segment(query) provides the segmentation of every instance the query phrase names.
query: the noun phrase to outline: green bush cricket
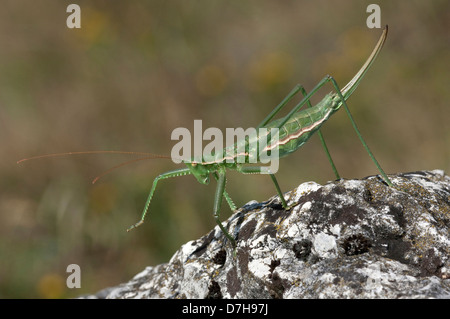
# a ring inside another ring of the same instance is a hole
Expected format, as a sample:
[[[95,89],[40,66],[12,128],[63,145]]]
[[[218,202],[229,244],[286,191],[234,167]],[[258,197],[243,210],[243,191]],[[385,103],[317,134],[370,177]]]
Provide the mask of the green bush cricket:
[[[278,133],[275,137],[270,134],[257,136],[258,143],[265,139],[266,150],[278,149],[278,158],[284,157],[295,151],[308,141],[313,134],[317,132],[337,180],[341,178],[334,164],[320,130],[321,126],[337,111],[343,106],[359,139],[380,173],[382,178],[387,185],[393,187],[392,183],[375,158],[360,133],[347,105],[346,101],[355,90],[381,50],[386,39],[388,30],[386,25],[376,46],[362,67],[344,88],[340,89],[333,77],[326,75],[308,94],[302,85],[297,85],[267,117],[259,124],[256,128],[278,129]],[[224,197],[232,211],[236,211],[236,206],[225,189],[226,179],[226,170],[231,169],[244,174],[261,174],[267,171],[265,166],[245,166],[246,163],[250,163],[249,154],[255,151],[250,145],[248,138],[236,142],[232,147],[225,148],[219,156],[213,156],[213,160],[206,161],[202,158],[194,158],[182,161],[187,167],[163,173],[155,178],[143,210],[141,218],[138,222],[127,229],[128,231],[141,225],[145,218],[158,183],[162,179],[187,175],[193,175],[202,184],[208,184],[211,176],[217,181],[217,185],[214,199],[213,214],[216,222],[227,239],[236,247],[236,241],[219,220],[221,203]],[[166,156],[135,152],[105,151],[89,151],[85,152],[73,152],[44,155],[23,159],[18,162],[45,157],[79,154],[106,153],[117,153],[147,156],[130,162],[133,162],[150,158],[171,158]],[[272,120],[277,113],[283,109],[298,92],[302,93],[303,99],[285,116],[276,120]],[[327,83],[331,84],[334,90],[326,95],[318,104],[312,106],[310,99],[315,93]],[[284,209],[289,209],[274,174],[268,172],[274,184],[282,205]],[[237,163],[236,158],[244,154],[235,151],[245,149],[245,163]],[[106,173],[129,162],[117,166],[105,172]],[[309,108],[300,110],[306,104]]]

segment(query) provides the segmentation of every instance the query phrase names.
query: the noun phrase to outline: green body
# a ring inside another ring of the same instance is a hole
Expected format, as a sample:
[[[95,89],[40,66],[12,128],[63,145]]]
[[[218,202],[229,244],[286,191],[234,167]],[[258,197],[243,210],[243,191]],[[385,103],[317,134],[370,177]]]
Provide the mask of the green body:
[[[295,151],[308,141],[311,136],[320,129],[320,128],[338,109],[335,103],[333,103],[331,95],[329,94],[319,103],[313,107],[295,113],[292,117],[288,119],[284,125],[279,128],[279,134],[277,139],[274,139],[269,143],[270,147],[278,146],[279,156],[281,158],[286,156]],[[281,123],[286,120],[286,118],[282,118],[269,123],[264,127],[269,128],[278,128]]]
[[[267,148],[278,147],[279,157],[284,157],[295,151],[308,141],[314,133],[318,132],[323,145],[336,176],[336,178],[340,178],[329,153],[324,140],[320,132],[320,128],[340,107],[344,107],[361,142],[380,172],[384,181],[390,186],[393,185],[378,163],[362,137],[345,102],[354,91],[382,48],[387,35],[387,25],[375,48],[363,66],[350,82],[341,90],[332,76],[327,76],[319,82],[313,90],[307,94],[303,87],[299,85],[295,87],[277,107],[259,124],[256,128],[279,128],[278,138],[272,137],[267,144]],[[219,220],[219,209],[224,197],[232,210],[237,209],[225,189],[226,180],[225,175],[227,169],[233,169],[245,174],[261,174],[263,166],[249,166],[232,161],[239,155],[235,150],[245,150],[245,154],[258,154],[248,145],[256,145],[247,139],[242,139],[232,146],[224,149],[223,154],[217,155],[213,160],[207,161],[195,159],[184,161],[186,168],[163,173],[155,179],[144,209],[141,220],[129,228],[129,230],[142,224],[159,180],[179,176],[193,174],[201,184],[208,184],[212,175],[217,181],[217,187],[215,196],[213,212],[217,223],[224,234],[235,247],[235,241]],[[273,120],[273,118],[299,91],[305,96],[285,117]],[[315,106],[311,106],[310,99],[325,83],[331,83],[335,91],[328,94]],[[274,183],[284,209],[289,209],[274,175],[269,174]],[[254,137],[261,143],[260,139],[268,139],[266,135]],[[310,108],[300,110],[306,103]],[[247,158],[246,163],[254,162]]]

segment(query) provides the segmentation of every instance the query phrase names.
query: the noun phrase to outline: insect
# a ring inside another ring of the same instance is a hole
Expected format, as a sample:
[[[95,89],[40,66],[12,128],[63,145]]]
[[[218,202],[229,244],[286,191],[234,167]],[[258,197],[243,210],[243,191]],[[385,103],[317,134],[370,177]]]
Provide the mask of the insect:
[[[280,159],[295,151],[308,141],[313,134],[317,132],[337,179],[341,178],[334,164],[320,130],[321,126],[337,111],[343,106],[359,139],[380,173],[381,177],[388,186],[394,186],[377,161],[364,140],[347,106],[346,101],[355,90],[381,50],[386,39],[388,31],[387,25],[374,49],[362,67],[345,87],[340,89],[333,77],[326,75],[308,94],[302,85],[297,85],[272,111],[256,128],[278,129],[279,134],[274,137],[269,137],[266,148],[278,148],[278,155]],[[213,214],[218,226],[234,247],[236,247],[236,242],[233,236],[229,233],[220,220],[220,208],[224,197],[232,211],[236,211],[236,206],[225,189],[227,170],[235,170],[244,174],[262,174],[266,166],[249,166],[236,161],[237,156],[243,153],[233,152],[240,147],[244,146],[245,151],[244,155],[248,156],[250,150],[248,138],[238,141],[231,147],[224,149],[221,156],[217,156],[212,160],[206,161],[202,158],[194,158],[182,161],[187,167],[163,173],[155,178],[139,221],[127,229],[129,231],[139,226],[143,223],[148,211],[155,191],[160,180],[186,175],[193,175],[202,184],[209,184],[211,176],[217,181],[217,185],[214,199]],[[137,160],[149,158],[170,158],[166,156],[153,155],[146,153],[106,151],[88,151],[43,155],[21,160],[22,161],[43,157],[63,155],[94,153],[123,153],[143,155],[148,156]],[[303,99],[285,116],[275,120],[273,119],[299,91],[303,94]],[[317,91],[329,82],[334,90],[326,95],[318,104],[312,106],[310,99]],[[289,209],[275,175],[268,172],[274,184],[282,205],[284,209]],[[257,136],[257,139],[267,138],[267,136]],[[308,108],[301,110],[306,104]],[[249,157],[244,163],[249,163]]]

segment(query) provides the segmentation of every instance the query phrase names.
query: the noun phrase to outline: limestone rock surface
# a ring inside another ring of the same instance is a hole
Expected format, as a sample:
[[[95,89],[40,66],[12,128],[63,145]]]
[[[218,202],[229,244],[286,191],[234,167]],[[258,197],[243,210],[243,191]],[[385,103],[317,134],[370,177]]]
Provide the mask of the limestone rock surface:
[[[167,263],[147,267],[128,282],[112,288],[105,289],[90,297],[101,298],[450,298],[450,177],[440,170],[405,173],[389,176],[396,187],[388,187],[377,175],[360,180],[339,180],[322,185],[312,182],[304,183],[284,195],[291,208],[287,211],[283,209],[277,196],[263,203],[249,202],[223,223],[236,240],[238,246],[234,250],[218,227],[199,239],[184,244]]]

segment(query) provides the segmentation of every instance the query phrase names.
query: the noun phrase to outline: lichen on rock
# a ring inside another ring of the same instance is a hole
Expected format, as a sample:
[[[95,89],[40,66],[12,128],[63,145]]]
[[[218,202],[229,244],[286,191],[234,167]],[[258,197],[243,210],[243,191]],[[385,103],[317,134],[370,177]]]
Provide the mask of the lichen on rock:
[[[234,250],[218,227],[199,239],[186,243],[176,252],[168,263],[146,268],[127,283],[102,291],[91,297],[106,298],[450,298],[450,177],[440,170],[398,174],[389,176],[396,187],[388,187],[378,176],[371,176],[361,180],[340,180],[321,185],[311,182],[301,184],[298,188],[284,195],[291,209],[287,211],[281,208],[279,197],[274,197],[264,203],[248,202],[223,224],[236,239],[237,246]]]

